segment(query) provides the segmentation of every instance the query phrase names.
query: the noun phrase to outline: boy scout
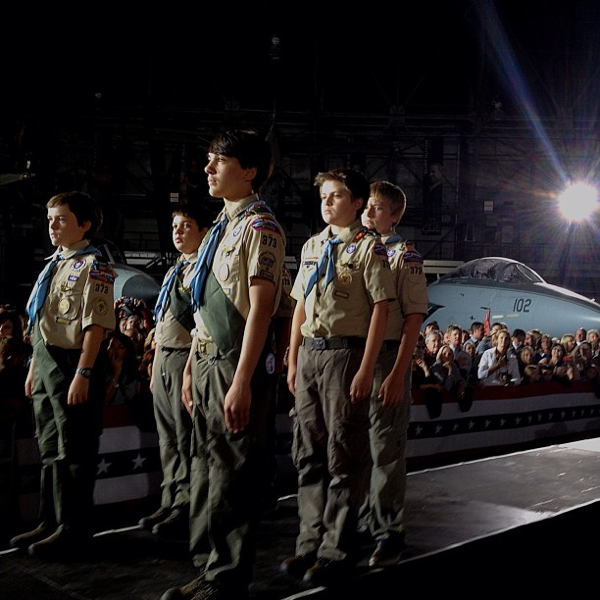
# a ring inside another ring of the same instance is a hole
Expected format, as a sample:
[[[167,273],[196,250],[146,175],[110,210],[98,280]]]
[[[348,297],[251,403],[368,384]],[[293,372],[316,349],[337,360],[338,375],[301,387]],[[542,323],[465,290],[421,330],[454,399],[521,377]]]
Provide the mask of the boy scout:
[[[300,531],[296,541],[296,554],[282,562],[281,570],[316,585],[328,585],[345,576],[353,564],[361,482],[368,459],[369,397],[372,385],[376,359],[381,348],[387,321],[389,301],[395,299],[394,284],[385,250],[378,235],[362,226],[359,216],[369,195],[369,184],[362,174],[353,170],[336,170],[316,175],[315,184],[320,188],[321,214],[328,226],[303,245],[300,269],[291,294],[297,302],[292,322],[288,372],[288,385],[295,398],[294,438],[291,457],[298,472],[298,504]]]
[[[168,537],[187,537],[189,529],[189,498],[191,418],[181,399],[182,376],[192,342],[191,332],[194,324],[191,308],[189,284],[198,255],[198,248],[212,220],[207,210],[202,206],[188,204],[177,207],[172,214],[172,237],[174,246],[180,253],[178,259],[165,276],[155,309],[155,337],[156,345],[150,385],[153,396],[154,413],[158,433],[163,479],[161,485],[161,505],[155,513],[141,519],[139,523],[141,528],[151,530],[153,534]]]
[[[406,472],[405,453],[411,401],[411,362],[423,319],[427,312],[427,284],[421,255],[396,232],[395,228],[403,216],[406,206],[406,197],[402,189],[386,180],[371,183],[370,196],[362,218],[363,224],[379,233],[386,250],[396,285],[396,290],[399,302],[391,303],[383,350],[378,358],[370,404],[370,445],[371,467],[367,474],[358,530],[370,534],[376,541],[376,547],[369,560],[369,566],[376,567],[399,563],[404,547],[404,503],[406,484]]]
[[[105,357],[100,353],[101,343],[107,332],[115,328],[114,298],[113,289],[115,272],[97,257],[101,254],[89,242],[102,223],[102,211],[89,195],[77,191],[55,195],[46,203],[51,244],[57,247],[51,261],[39,276],[28,303],[29,329],[32,333],[33,354],[25,384],[25,394],[32,398],[37,440],[42,461],[39,514],[41,521],[37,529],[11,539],[11,547],[27,548],[30,555],[45,557],[64,551],[80,551],[83,544],[91,538],[93,531],[92,514],[97,452],[102,426],[102,411],[104,395]]]
[[[266,462],[269,422],[271,378],[275,369],[275,357],[271,347],[269,330],[282,293],[282,272],[286,243],[282,228],[269,208],[256,194],[271,173],[272,158],[270,145],[253,131],[233,130],[219,135],[210,143],[206,168],[210,196],[223,198],[224,206],[215,224],[203,240],[190,285],[194,310],[195,330],[189,358],[184,371],[182,397],[192,414],[193,425],[190,494],[190,548],[194,564],[200,568],[199,577],[184,586],[167,590],[161,598],[189,598],[219,600],[245,600],[253,574],[259,513],[271,470]]]

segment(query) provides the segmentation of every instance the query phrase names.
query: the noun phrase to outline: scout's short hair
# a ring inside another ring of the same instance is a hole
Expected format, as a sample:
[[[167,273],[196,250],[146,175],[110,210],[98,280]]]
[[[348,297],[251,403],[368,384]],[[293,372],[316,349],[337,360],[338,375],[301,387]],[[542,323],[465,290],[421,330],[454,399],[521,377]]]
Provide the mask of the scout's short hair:
[[[354,199],[361,198],[365,206],[370,194],[370,186],[365,176],[359,171],[352,169],[335,169],[325,172],[318,173],[315,178],[314,185],[320,188],[326,181],[338,181],[342,183]]]
[[[208,153],[237,158],[242,168],[256,168],[256,175],[253,180],[252,185],[254,192],[258,191],[270,177],[273,169],[273,159],[271,145],[255,131],[250,130],[233,129],[218,134],[211,142],[208,149]]]
[[[76,216],[79,227],[86,221],[90,221],[91,225],[86,235],[87,240],[94,237],[101,226],[103,221],[103,214],[101,209],[93,197],[86,193],[77,191],[59,193],[51,198],[46,204],[46,208],[53,208],[59,206],[67,205],[71,211]]]
[[[172,217],[181,216],[195,220],[199,228],[199,229],[210,228],[214,220],[214,214],[205,206],[196,202],[191,202],[186,204],[179,204],[172,210]]]
[[[398,216],[399,221],[402,217],[406,209],[407,201],[405,193],[399,186],[387,181],[374,181],[370,187],[370,196],[387,201],[391,208],[393,214]]]

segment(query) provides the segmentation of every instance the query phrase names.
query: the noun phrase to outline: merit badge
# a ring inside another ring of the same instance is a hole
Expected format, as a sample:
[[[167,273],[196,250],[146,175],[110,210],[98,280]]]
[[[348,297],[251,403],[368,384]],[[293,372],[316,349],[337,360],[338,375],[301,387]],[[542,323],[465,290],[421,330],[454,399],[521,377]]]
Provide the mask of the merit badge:
[[[106,302],[103,298],[96,298],[93,302],[93,310],[100,315],[104,315],[106,314],[108,310],[108,306]]]
[[[266,358],[265,363],[266,370],[268,374],[272,375],[275,371],[275,357],[273,353],[269,353]]]
[[[66,314],[69,312],[70,306],[70,302],[67,298],[63,298],[59,301],[58,308],[60,313],[62,314]]]
[[[225,263],[223,263],[219,268],[218,277],[223,281],[227,280],[229,276],[229,265]]]
[[[351,254],[355,252],[356,250],[356,244],[352,243],[348,245],[346,249],[346,253]]]
[[[352,282],[352,276],[349,271],[344,271],[338,275],[338,282],[342,285],[347,286],[351,284]]]
[[[266,268],[271,268],[275,265],[276,261],[275,257],[272,253],[268,252],[262,252],[259,257],[259,261],[258,261],[260,265]]]

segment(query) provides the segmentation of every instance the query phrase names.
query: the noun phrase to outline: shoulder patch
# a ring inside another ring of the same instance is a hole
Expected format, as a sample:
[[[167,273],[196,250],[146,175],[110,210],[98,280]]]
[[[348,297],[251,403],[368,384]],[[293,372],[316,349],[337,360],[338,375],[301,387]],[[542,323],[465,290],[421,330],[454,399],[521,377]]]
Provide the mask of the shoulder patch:
[[[266,216],[262,216],[254,219],[251,223],[252,228],[257,231],[262,230],[267,230],[276,232],[281,234],[281,229],[279,225],[275,220],[270,217]]]
[[[380,243],[376,243],[373,247],[373,252],[378,255],[384,256],[388,256],[387,250],[384,244]]]
[[[102,298],[98,297],[93,300],[92,305],[94,312],[102,316],[106,315],[108,312],[108,307],[109,309],[107,302]]]
[[[113,284],[117,276],[114,270],[106,263],[94,260],[90,268],[89,274],[90,278],[108,283]]]
[[[419,252],[415,251],[416,250],[412,250],[410,251],[406,251],[403,256],[403,261],[406,262],[423,263],[423,259]]]

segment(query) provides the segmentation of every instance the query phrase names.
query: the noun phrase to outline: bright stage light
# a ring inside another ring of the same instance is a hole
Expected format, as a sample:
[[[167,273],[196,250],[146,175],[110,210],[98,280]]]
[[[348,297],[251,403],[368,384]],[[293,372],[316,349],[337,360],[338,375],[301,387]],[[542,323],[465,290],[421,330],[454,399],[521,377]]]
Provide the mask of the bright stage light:
[[[580,222],[589,218],[598,208],[597,191],[595,187],[587,183],[577,182],[569,185],[559,196],[558,201],[559,209],[564,219],[570,222]]]

